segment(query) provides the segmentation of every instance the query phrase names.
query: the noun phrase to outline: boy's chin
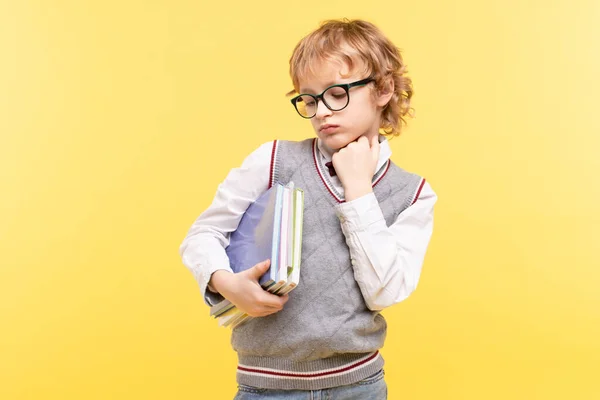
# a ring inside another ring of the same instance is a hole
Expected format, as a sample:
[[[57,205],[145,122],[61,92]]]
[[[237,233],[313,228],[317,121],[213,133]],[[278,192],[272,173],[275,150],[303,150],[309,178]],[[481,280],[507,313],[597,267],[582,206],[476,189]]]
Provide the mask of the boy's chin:
[[[320,138],[323,142],[327,148],[334,152],[335,152],[345,147],[350,143],[355,140],[351,137],[344,135],[329,135],[325,136],[319,135]]]

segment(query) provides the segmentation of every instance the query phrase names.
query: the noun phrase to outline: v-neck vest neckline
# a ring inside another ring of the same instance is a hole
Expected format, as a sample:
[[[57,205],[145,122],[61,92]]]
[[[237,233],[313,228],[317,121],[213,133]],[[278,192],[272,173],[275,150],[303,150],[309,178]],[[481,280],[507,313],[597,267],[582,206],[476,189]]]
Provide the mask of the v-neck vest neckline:
[[[313,159],[315,168],[319,176],[321,181],[325,187],[338,203],[342,203],[346,201],[344,196],[337,190],[331,181],[328,172],[328,168],[324,164],[322,158],[319,153],[317,139],[313,139],[312,147]],[[388,170],[390,165],[390,160],[388,159],[379,169],[372,179],[372,187],[374,188],[384,176]]]

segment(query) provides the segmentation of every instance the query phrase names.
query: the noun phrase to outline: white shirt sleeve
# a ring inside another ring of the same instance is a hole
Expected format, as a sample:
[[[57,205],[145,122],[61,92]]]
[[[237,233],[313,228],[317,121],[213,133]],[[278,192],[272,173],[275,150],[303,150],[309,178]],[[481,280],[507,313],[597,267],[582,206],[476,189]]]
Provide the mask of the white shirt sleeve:
[[[179,252],[184,264],[193,274],[199,284],[201,293],[208,305],[212,305],[219,300],[220,296],[206,290],[212,274],[218,270],[231,270],[225,250],[229,243],[230,233],[236,229],[245,211],[258,197],[268,189],[273,142],[269,142],[262,145],[248,156],[239,168],[235,168],[231,170],[224,181],[219,185],[215,196],[211,205],[196,219],[179,248]]]
[[[336,208],[350,253],[355,276],[367,305],[372,310],[381,310],[407,298],[417,287],[425,255],[433,229],[433,209],[438,197],[426,181],[416,200],[398,216],[394,223],[388,227],[374,193],[370,193],[352,201],[339,204]]]

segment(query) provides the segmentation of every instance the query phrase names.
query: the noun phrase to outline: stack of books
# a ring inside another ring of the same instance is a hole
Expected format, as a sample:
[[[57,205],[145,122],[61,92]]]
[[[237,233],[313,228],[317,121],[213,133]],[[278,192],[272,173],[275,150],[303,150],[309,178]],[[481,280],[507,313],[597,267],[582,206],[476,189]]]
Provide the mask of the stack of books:
[[[299,188],[295,188],[292,181],[286,185],[279,183],[275,184],[250,205],[241,219],[236,231],[231,233],[229,246],[225,249],[230,261],[230,267],[234,273],[239,273],[252,267],[260,262],[270,259],[270,268],[259,280],[260,285],[266,290],[277,295],[282,295],[294,289],[299,284],[304,200],[304,192]],[[225,299],[211,307],[210,315],[218,319],[220,326],[228,326],[233,328],[252,317],[236,308],[229,300]]]

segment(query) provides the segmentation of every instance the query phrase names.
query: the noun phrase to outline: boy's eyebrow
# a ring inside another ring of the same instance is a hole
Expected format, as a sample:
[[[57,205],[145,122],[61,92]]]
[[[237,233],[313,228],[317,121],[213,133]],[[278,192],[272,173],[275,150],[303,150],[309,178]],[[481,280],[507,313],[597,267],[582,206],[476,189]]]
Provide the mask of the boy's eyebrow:
[[[316,91],[314,91],[309,88],[302,88],[301,86],[300,91],[300,93],[316,93]],[[324,87],[325,88],[327,88],[334,85],[338,84],[338,83],[334,81],[333,82],[329,81]]]

